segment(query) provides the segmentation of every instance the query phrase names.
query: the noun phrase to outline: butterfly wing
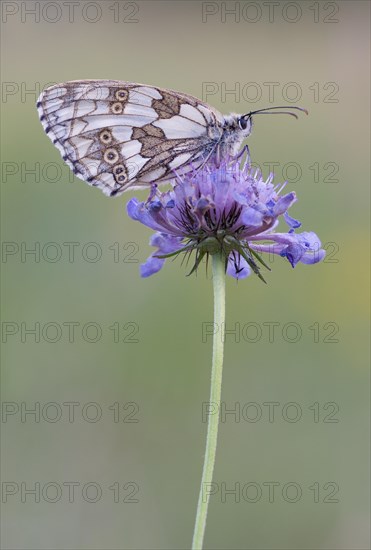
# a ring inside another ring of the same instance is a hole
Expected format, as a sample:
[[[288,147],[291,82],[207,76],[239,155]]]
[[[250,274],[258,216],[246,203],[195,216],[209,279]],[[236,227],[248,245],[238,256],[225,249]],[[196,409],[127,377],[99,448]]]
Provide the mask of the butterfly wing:
[[[61,153],[63,159],[78,177],[93,186],[97,186],[108,196],[119,195],[126,190],[166,181],[174,177],[174,172],[181,174],[201,164],[213,150],[222,134],[223,116],[210,106],[189,95],[146,85],[110,80],[87,80],[69,82],[50,87],[40,94],[37,105],[41,121],[46,133]]]

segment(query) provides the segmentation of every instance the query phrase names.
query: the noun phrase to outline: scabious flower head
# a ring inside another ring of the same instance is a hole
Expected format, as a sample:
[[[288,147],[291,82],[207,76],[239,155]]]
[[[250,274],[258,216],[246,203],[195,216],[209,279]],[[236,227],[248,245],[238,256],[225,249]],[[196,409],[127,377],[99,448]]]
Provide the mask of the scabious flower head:
[[[269,269],[260,256],[264,252],[275,254],[287,259],[293,267],[299,262],[309,264],[321,261],[325,255],[318,237],[314,232],[294,233],[301,224],[286,212],[297,199],[294,191],[280,196],[285,184],[273,185],[273,173],[264,181],[260,172],[245,162],[242,166],[237,159],[229,159],[218,166],[207,164],[175,178],[175,183],[170,191],[160,192],[156,185],[152,186],[150,196],[146,202],[140,202],[135,198],[131,199],[127,206],[129,216],[156,231],[150,240],[150,244],[158,249],[141,267],[141,276],[147,277],[159,271],[167,258],[182,253],[196,253],[194,266],[191,272],[197,268],[205,255],[221,253],[225,256],[227,273],[237,279],[246,278],[252,271],[262,278],[259,263]],[[275,231],[282,215],[289,229],[284,233]]]

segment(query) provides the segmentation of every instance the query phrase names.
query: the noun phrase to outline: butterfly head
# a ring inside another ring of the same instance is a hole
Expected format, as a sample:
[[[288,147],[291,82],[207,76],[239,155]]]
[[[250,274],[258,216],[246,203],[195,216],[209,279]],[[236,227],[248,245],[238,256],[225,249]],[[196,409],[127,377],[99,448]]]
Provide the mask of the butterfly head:
[[[249,136],[251,133],[253,125],[253,120],[251,114],[245,114],[247,115],[237,116],[237,124],[244,138]]]
[[[252,116],[251,118],[250,114],[242,115],[232,113],[232,114],[224,116],[224,122],[223,127],[225,140],[232,143],[236,142],[240,143],[251,134],[253,123]]]

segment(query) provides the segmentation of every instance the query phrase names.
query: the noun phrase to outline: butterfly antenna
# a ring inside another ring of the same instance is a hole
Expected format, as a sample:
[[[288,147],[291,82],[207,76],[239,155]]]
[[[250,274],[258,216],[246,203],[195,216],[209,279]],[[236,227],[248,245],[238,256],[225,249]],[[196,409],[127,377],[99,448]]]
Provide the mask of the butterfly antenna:
[[[297,106],[274,106],[276,107],[271,107],[253,111],[242,116],[249,118],[254,115],[259,114],[285,114],[298,118],[297,114],[292,112],[292,110],[295,110],[303,112],[308,115],[308,110]]]

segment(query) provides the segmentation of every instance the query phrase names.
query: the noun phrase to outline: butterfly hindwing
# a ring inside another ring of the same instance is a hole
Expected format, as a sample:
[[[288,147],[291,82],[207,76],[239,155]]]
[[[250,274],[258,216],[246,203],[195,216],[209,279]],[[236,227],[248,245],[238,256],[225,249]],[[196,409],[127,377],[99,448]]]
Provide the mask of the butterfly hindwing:
[[[63,158],[77,176],[91,185],[101,188],[105,194],[112,196],[120,194],[129,188],[134,188],[174,177],[174,170],[181,174],[200,164],[214,147],[222,126],[223,118],[219,112],[189,95],[140,84],[105,80],[91,81],[75,81],[50,87],[41,94],[37,104],[41,121],[47,134],[60,151]]]

